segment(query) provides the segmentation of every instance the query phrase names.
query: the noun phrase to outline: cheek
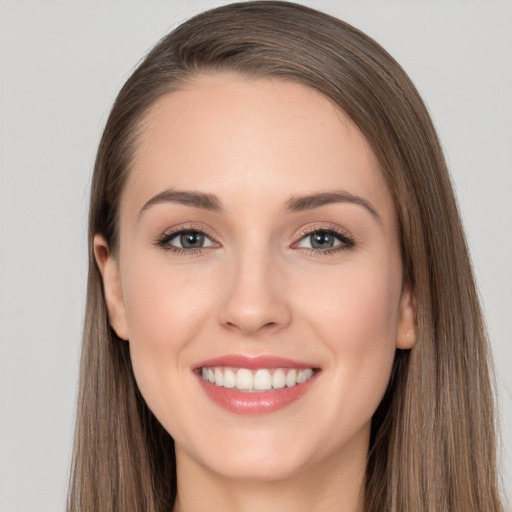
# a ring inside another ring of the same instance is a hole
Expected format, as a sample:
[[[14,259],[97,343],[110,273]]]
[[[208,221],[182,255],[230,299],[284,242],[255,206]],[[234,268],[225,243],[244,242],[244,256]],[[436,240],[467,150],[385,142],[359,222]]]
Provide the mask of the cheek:
[[[303,311],[316,331],[315,336],[324,341],[330,353],[330,368],[335,376],[331,383],[333,396],[341,396],[340,401],[333,405],[333,415],[348,410],[363,423],[373,415],[387,387],[396,349],[396,342],[398,313],[401,291],[401,279],[400,268],[395,265],[380,271],[378,267],[353,267],[347,272],[340,271],[337,275],[332,275],[323,282],[328,293],[319,292],[321,281],[317,281],[313,293],[308,289],[309,296],[308,309]]]
[[[151,258],[146,257],[140,261],[134,257],[127,266],[123,283],[124,302],[126,306],[130,338],[141,344],[150,345],[156,350],[166,350],[192,338],[201,324],[201,318],[208,314],[211,301],[209,295],[211,277],[200,269],[193,271],[181,269],[179,265],[170,265],[165,255]]]
[[[162,390],[175,388],[175,383],[191,370],[185,364],[183,354],[202,328],[207,318],[211,317],[212,304],[210,291],[214,285],[199,270],[195,272],[185,272],[178,266],[170,266],[164,256],[138,258],[132,254],[124,271],[123,292],[128,324],[131,360],[138,385],[150,408],[157,411],[167,407],[163,400]]]
[[[331,340],[334,349],[344,347],[355,354],[386,341],[395,345],[399,305],[401,294],[401,265],[393,259],[386,264],[377,265],[372,258],[367,261],[362,259],[353,263],[313,274],[301,291],[301,297],[307,297],[300,301],[306,306],[302,314],[312,313],[311,317],[319,319],[313,322],[322,332],[324,337]]]

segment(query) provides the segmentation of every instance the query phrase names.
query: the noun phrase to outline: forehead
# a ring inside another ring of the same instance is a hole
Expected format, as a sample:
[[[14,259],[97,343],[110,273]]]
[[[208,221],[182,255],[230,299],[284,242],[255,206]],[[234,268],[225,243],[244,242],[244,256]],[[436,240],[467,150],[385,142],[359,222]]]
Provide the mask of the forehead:
[[[129,177],[123,194],[121,210],[127,206],[142,205],[152,196],[170,188],[202,191],[215,194],[234,208],[252,203],[282,203],[292,196],[324,191],[342,190],[371,199],[375,206],[385,210],[393,209],[378,163],[366,139],[349,118],[326,96],[304,85],[273,78],[247,78],[231,74],[216,74],[196,77],[187,87],[168,94],[155,103],[142,122]]]

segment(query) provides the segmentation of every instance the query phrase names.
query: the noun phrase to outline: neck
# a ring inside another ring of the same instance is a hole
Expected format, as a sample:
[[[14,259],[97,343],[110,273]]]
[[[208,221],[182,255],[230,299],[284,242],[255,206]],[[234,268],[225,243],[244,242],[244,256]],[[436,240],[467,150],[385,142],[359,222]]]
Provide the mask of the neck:
[[[188,456],[176,446],[178,491],[177,499],[173,512],[190,512],[200,510],[208,510],[212,512],[278,512],[329,512],[333,511],[354,512],[363,512],[363,489],[366,465],[367,445],[366,449],[344,454],[342,464],[338,454],[304,470],[278,480],[257,480],[228,478],[213,472]]]

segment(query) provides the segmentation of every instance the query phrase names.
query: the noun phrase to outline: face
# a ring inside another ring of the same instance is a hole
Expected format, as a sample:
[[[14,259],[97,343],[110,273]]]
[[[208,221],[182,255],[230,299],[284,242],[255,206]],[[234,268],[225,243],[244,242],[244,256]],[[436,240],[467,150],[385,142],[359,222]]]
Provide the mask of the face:
[[[96,256],[103,276],[111,323],[129,346],[137,384],[150,409],[175,440],[179,465],[187,460],[221,475],[263,479],[282,478],[315,467],[366,460],[371,418],[386,390],[396,348],[411,348],[414,312],[410,294],[402,289],[402,271],[394,206],[371,148],[355,125],[323,95],[302,85],[271,79],[247,79],[229,74],[201,76],[192,84],[159,100],[145,118],[129,178],[121,196],[119,249],[114,256],[101,236],[95,238]]]

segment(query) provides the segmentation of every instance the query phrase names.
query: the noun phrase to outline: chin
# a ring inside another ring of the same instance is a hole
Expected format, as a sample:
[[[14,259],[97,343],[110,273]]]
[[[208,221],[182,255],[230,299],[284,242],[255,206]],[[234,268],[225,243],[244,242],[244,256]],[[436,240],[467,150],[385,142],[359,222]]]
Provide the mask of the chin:
[[[194,439],[175,439],[178,460],[191,460],[209,472],[224,478],[264,482],[277,481],[289,478],[304,471],[312,461],[317,458],[322,442],[317,447],[311,438],[305,439],[301,436],[292,435],[282,429],[272,430],[257,428],[253,423],[252,428],[247,426],[243,429],[225,429],[223,433],[221,427],[214,428],[201,436],[194,436]]]
[[[208,469],[223,477],[231,479],[238,479],[250,481],[265,482],[279,481],[289,479],[301,473],[307,465],[307,460],[300,460],[296,457],[282,456],[277,456],[266,452],[255,454],[251,457],[246,454],[233,457],[225,457],[222,461],[216,460]]]

